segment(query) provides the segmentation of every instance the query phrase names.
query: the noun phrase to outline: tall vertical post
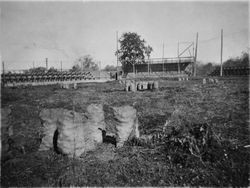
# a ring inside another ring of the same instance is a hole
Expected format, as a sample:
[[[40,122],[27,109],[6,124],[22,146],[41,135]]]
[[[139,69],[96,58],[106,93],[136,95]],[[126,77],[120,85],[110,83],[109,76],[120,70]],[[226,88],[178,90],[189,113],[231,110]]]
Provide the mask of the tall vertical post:
[[[223,29],[221,29],[221,50],[220,59],[221,63],[220,72],[220,76],[223,76],[223,61],[222,63],[223,59]]]
[[[178,59],[178,75],[180,72],[180,63],[179,50],[179,41],[178,43],[177,53]]]
[[[4,68],[5,68],[4,65],[4,61],[2,61],[2,71],[3,75],[5,71]]]
[[[46,68],[48,71],[48,58],[46,58]]]
[[[5,72],[4,61],[2,61],[2,67],[3,71],[2,69],[3,78],[2,83],[4,87],[5,84]]]
[[[164,44],[163,42],[163,46],[162,57],[163,69],[163,76],[164,74]]]
[[[118,79],[118,31],[116,31],[116,47],[117,55],[116,53],[117,57],[117,68],[116,79]]]
[[[194,46],[194,42],[192,42],[193,49],[192,50],[192,56],[193,60],[192,67],[192,75],[194,75],[194,57],[195,57],[194,53],[195,51]]]
[[[179,43],[178,41],[177,52],[177,57],[179,57]]]
[[[192,76],[196,76],[196,68],[197,60],[197,56],[198,42],[198,33],[197,31],[196,38],[196,42],[195,51],[194,64],[194,75]]]
[[[195,51],[194,46],[194,42],[192,42],[193,47],[193,51],[192,53],[193,59],[195,55],[194,54]]]
[[[99,61],[99,79],[101,79],[101,61]]]
[[[148,57],[148,76],[150,71],[149,66],[149,55]]]
[[[194,42],[192,42],[193,49],[192,54],[193,58],[194,56]]]

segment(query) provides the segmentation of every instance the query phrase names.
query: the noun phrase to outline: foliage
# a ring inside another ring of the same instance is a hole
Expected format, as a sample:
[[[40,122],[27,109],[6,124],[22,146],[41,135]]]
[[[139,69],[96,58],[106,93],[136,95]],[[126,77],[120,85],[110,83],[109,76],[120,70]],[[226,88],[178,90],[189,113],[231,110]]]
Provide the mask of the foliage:
[[[51,73],[56,73],[61,72],[59,71],[53,67],[52,67],[46,72]]]
[[[223,67],[249,67],[249,54],[246,52],[242,52],[241,56],[240,57],[230,58],[223,63]],[[210,62],[205,64],[198,63],[197,70],[197,75],[199,76],[203,76],[207,75],[213,71],[214,70],[221,67],[220,66],[220,65],[213,63]]]
[[[25,72],[26,73],[34,74],[39,73],[45,73],[46,72],[46,68],[44,67],[35,67],[37,68],[32,68]]]
[[[208,74],[213,71],[216,66],[215,64],[214,66],[214,64],[210,62],[206,64],[199,64],[198,62],[197,71],[197,75],[200,76],[204,76]]]
[[[134,64],[139,63],[143,63],[146,55],[149,57],[153,49],[149,46],[146,46],[146,41],[143,39],[141,39],[141,36],[134,32],[127,32],[129,33],[124,33],[120,39],[119,40],[120,44],[120,48],[116,53],[119,57],[119,59],[123,66],[127,65],[129,63]]]
[[[223,65],[225,67],[232,67],[236,66],[241,67],[249,67],[249,54],[246,52],[242,52],[241,57],[231,58],[224,62]]]
[[[152,47],[148,45],[145,49],[145,52],[149,60],[150,56],[150,55],[153,50],[153,48]]]
[[[104,69],[102,70],[107,71],[116,71],[116,67],[112,65],[106,65]]]
[[[92,57],[90,55],[87,55],[80,57],[75,61],[75,65],[72,68],[72,70],[78,71],[80,70],[91,71],[95,71],[99,69],[98,64],[98,63],[94,61]]]
[[[148,91],[133,93],[124,92],[122,87],[118,82],[96,83],[81,83],[78,90],[68,90],[61,93],[58,86],[40,86],[24,89],[3,88],[1,97],[3,106],[14,106],[13,110],[10,115],[10,121],[14,128],[14,133],[12,137],[16,145],[24,145],[26,153],[16,156],[14,152],[10,159],[1,163],[1,186],[6,187],[20,186],[25,187],[41,186],[48,187],[91,186],[197,186],[249,187],[249,148],[243,147],[249,144],[249,128],[248,124],[249,112],[249,99],[248,78],[224,78],[217,84],[212,84],[201,85],[202,81],[197,79],[190,82],[160,81],[160,90],[155,92]],[[143,146],[126,146],[108,149],[106,144],[101,144],[96,151],[88,152],[79,159],[72,159],[59,155],[52,151],[37,151],[41,142],[42,126],[39,116],[40,108],[57,108],[74,109],[78,112],[84,113],[87,106],[93,103],[101,103],[113,106],[132,105],[137,109],[140,133],[151,136],[157,131],[162,131],[162,127],[166,123],[166,129],[167,137],[162,142],[151,147]],[[7,95],[9,100],[4,100]],[[71,102],[74,97],[74,104]]]
[[[77,72],[81,71],[81,66],[80,68],[79,64],[77,64],[73,66],[71,70],[73,72]]]

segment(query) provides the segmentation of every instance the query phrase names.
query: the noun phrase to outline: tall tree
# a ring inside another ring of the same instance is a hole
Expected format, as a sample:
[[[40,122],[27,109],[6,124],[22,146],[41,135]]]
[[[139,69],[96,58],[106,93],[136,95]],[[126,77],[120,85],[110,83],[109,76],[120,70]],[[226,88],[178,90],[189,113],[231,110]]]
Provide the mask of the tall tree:
[[[153,49],[149,46],[146,47],[146,41],[143,39],[141,39],[141,36],[134,32],[127,32],[129,33],[124,33],[120,39],[119,40],[120,44],[120,48],[116,53],[119,57],[119,61],[121,62],[123,66],[125,66],[130,63],[133,64],[137,64],[146,62],[145,61],[145,55],[147,55],[149,57]]]

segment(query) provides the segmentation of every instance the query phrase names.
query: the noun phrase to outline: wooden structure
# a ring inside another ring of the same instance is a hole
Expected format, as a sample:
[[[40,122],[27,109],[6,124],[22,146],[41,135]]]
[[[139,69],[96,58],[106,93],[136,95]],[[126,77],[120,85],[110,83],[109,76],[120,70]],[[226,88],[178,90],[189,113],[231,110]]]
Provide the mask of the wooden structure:
[[[124,74],[132,73],[135,72],[135,74],[140,73],[146,73],[150,74],[159,73],[169,73],[171,72],[184,73],[186,68],[189,66],[187,65],[193,64],[195,59],[193,58],[195,57],[189,56],[191,57],[164,58],[165,59],[160,58],[156,58],[147,60],[146,61],[139,64],[131,65],[133,64],[127,64],[127,65],[123,67],[123,70]]]
[[[64,71],[60,72],[51,72],[23,73],[12,73],[10,72],[6,74],[6,73],[1,74],[1,81],[3,85],[6,84],[12,83],[17,84],[33,83],[46,82],[56,82],[84,80],[94,80],[96,79],[94,75],[90,72],[80,72],[82,71],[77,72]]]

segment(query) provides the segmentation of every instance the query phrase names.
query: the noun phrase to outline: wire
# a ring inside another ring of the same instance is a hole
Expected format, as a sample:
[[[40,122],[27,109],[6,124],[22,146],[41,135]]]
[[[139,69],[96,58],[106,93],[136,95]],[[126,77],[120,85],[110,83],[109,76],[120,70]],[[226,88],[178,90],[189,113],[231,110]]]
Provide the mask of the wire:
[[[220,38],[220,36],[216,36],[218,37],[214,37],[209,39],[199,41],[199,43],[206,43],[214,40]]]
[[[224,34],[223,37],[227,37],[240,33],[248,31],[248,29],[247,28],[234,32]],[[216,39],[219,39],[220,37],[220,35],[218,36],[207,39],[199,41],[199,43],[206,43],[212,41]]]
[[[227,36],[225,37],[229,36],[240,33],[244,32],[248,32],[248,29],[246,28],[243,29],[235,32],[229,33],[224,34],[224,36]]]

